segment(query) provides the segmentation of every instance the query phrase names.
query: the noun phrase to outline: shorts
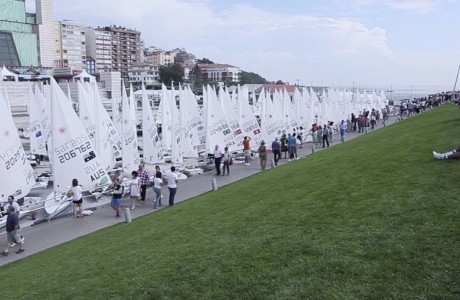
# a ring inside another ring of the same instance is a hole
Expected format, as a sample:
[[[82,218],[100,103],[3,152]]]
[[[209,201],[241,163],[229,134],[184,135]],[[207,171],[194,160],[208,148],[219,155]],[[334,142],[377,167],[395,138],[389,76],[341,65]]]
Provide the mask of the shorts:
[[[19,234],[17,230],[12,230],[14,231],[7,232],[7,237],[8,243],[12,244],[13,243],[17,243],[21,240],[21,236]]]
[[[250,155],[250,150],[244,150],[244,152],[245,156],[249,157]]]
[[[112,198],[111,202],[111,206],[117,207],[117,208],[121,206],[122,200],[121,198]]]
[[[73,200],[73,203],[76,204],[82,204],[83,200],[82,202],[82,199],[78,200]]]

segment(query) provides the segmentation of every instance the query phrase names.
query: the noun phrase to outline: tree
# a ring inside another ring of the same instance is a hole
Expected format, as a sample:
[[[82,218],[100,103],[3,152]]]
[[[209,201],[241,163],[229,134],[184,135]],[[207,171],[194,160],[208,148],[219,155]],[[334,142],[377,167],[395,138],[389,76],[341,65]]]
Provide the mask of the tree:
[[[278,80],[278,82],[277,80],[275,84],[280,85],[284,85],[284,82],[280,80]]]
[[[184,74],[184,68],[179,64],[171,64],[173,65],[165,66],[161,66],[159,69],[159,74],[160,80],[163,84],[168,85],[170,85],[172,81],[181,83],[183,82]]]
[[[258,74],[252,72],[248,72],[242,71],[242,75],[241,84],[266,84],[268,83],[266,79],[262,77]]]
[[[201,58],[203,59],[198,59],[197,62],[197,64],[214,64],[214,62],[207,58]]]

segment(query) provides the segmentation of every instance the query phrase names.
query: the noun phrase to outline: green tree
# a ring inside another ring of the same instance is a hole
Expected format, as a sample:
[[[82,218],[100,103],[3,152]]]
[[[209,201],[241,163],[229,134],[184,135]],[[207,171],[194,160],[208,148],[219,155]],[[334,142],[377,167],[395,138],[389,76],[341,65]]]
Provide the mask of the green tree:
[[[268,83],[267,80],[258,74],[257,73],[249,72],[242,71],[242,75],[241,84],[266,84]]]
[[[184,68],[179,64],[171,64],[173,65],[165,66],[161,66],[159,69],[159,74],[160,80],[163,84],[168,85],[170,85],[172,81],[182,83],[184,78]]]
[[[198,59],[197,62],[197,64],[214,64],[214,62],[207,58],[201,58],[203,59]]]
[[[284,85],[284,82],[282,80],[278,80],[278,82],[277,80],[275,84],[280,85]]]

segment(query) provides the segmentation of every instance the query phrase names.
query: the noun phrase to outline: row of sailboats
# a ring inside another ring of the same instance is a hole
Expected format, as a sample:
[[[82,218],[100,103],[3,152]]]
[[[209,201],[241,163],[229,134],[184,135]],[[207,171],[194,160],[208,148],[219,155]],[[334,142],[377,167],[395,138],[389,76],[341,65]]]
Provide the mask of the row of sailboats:
[[[254,95],[251,107],[247,86],[237,86],[231,94],[229,89],[222,88],[217,92],[215,88],[208,85],[203,88],[203,108],[199,107],[195,95],[189,87],[167,88],[163,84],[160,104],[155,117],[144,86],[142,86],[142,103],[143,161],[149,164],[164,163],[168,157],[172,164],[184,165],[184,158],[199,158],[213,152],[214,146],[228,147],[231,152],[242,150],[243,137],[250,136],[252,148],[257,149],[262,141],[271,141],[282,134],[309,127],[313,123],[323,124],[329,121],[339,122],[348,118],[351,113],[358,114],[365,110],[384,108],[388,103],[383,92],[379,96],[374,92],[368,94],[343,90],[323,89],[319,95],[311,88],[295,89],[292,95],[285,90],[261,90],[257,100]],[[100,99],[97,85],[93,83],[78,83],[79,116],[75,111],[69,98],[52,78],[50,85],[30,87],[30,153],[49,156],[53,175],[53,190],[43,205],[50,218],[57,214],[71,202],[65,195],[73,178],[77,178],[84,189],[97,196],[106,191],[111,182],[109,175],[121,158],[123,172],[127,177],[141,162],[137,134],[137,104],[131,86],[129,98],[123,84],[120,104],[114,99],[112,103],[112,118],[106,111]],[[2,98],[0,102],[4,119],[9,121],[1,123],[8,138],[6,142],[1,144],[0,154],[3,161],[1,191],[22,197],[28,194],[34,184],[33,171],[27,161],[9,109],[9,102]],[[161,136],[157,128],[161,124]]]

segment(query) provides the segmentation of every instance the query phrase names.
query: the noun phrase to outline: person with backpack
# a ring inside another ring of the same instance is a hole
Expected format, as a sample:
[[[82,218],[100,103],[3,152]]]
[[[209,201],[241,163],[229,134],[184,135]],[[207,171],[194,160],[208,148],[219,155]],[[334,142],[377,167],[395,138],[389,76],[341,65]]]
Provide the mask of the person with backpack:
[[[223,165],[222,176],[225,176],[225,172],[227,169],[227,176],[231,175],[230,174],[229,170],[229,166],[233,164],[233,158],[231,154],[228,150],[228,147],[226,147],[224,148],[223,161]]]
[[[258,150],[260,163],[261,169],[261,170],[265,170],[266,166],[267,158],[267,151],[264,140],[263,142],[262,140]]]
[[[120,209],[122,200],[122,197],[124,192],[124,188],[121,181],[121,178],[117,177],[118,178],[115,178],[113,183],[112,186],[113,189],[112,194],[111,207],[115,210],[116,214],[116,218],[120,218],[121,217],[120,213]]]

